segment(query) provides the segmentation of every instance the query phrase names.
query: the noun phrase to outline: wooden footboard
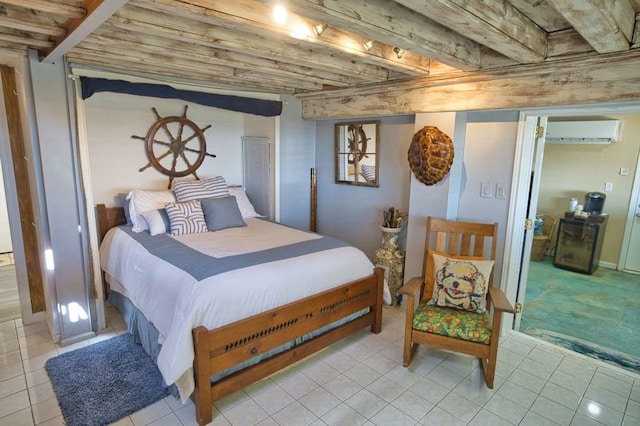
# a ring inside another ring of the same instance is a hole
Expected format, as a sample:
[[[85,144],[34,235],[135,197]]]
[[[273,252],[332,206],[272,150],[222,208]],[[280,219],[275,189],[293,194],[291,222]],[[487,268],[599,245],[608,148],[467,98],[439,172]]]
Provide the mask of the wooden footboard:
[[[316,352],[367,326],[376,334],[381,331],[383,283],[384,271],[380,268],[375,268],[374,273],[370,276],[301,300],[210,331],[201,326],[193,330],[195,354],[194,368],[196,388],[192,396],[196,407],[196,417],[199,424],[204,425],[212,421],[212,403]],[[368,307],[368,313],[319,335],[312,339],[224,378],[211,384],[210,377],[215,374],[348,316]]]

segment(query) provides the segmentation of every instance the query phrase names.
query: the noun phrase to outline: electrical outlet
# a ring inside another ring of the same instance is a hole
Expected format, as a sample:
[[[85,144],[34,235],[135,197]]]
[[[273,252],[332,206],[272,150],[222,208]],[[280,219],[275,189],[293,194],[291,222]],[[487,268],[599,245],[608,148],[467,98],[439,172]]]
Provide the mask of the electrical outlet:
[[[483,198],[493,198],[494,196],[493,190],[493,186],[490,181],[486,181],[486,182],[481,183],[481,192],[480,196]]]
[[[609,192],[613,191],[613,183],[611,182],[605,182],[604,189],[605,192]]]
[[[621,167],[619,170],[619,175],[622,176],[627,176],[628,174],[628,168],[626,167]]]
[[[506,199],[506,196],[505,189],[504,185],[498,183],[497,185],[496,183],[495,194],[496,199]]]

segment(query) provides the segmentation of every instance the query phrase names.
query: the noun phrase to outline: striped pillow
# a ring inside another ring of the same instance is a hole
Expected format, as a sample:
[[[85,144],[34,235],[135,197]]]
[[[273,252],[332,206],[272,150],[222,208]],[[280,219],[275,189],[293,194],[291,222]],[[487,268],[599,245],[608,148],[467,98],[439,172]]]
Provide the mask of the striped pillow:
[[[171,235],[182,235],[208,232],[207,226],[199,199],[186,202],[167,203],[165,208],[170,220]]]
[[[375,166],[363,165],[361,166],[362,174],[363,176],[368,183],[375,183],[376,179],[376,173]]]
[[[175,182],[173,188],[177,202],[183,202],[206,198],[215,198],[229,196],[229,193],[225,179],[221,176],[218,176],[204,180],[188,182]]]

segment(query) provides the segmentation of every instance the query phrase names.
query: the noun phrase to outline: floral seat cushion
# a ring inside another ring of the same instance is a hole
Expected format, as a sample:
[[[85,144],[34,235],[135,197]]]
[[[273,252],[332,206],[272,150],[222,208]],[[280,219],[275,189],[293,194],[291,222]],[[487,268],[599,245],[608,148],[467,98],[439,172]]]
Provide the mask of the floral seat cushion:
[[[425,300],[420,303],[414,314],[413,321],[413,329],[445,336],[486,344],[490,344],[491,334],[491,325],[490,318],[488,313],[478,313],[462,310],[444,307],[432,306]]]

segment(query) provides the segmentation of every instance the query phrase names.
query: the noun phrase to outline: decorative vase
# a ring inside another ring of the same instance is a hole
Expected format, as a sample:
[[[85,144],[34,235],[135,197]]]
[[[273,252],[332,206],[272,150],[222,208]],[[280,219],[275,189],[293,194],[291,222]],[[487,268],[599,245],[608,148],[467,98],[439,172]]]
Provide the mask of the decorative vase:
[[[401,299],[397,294],[398,289],[403,285],[403,281],[404,259],[405,255],[403,251],[398,248],[398,238],[402,228],[392,228],[380,227],[382,234],[382,247],[376,250],[374,258],[374,263],[379,266],[385,269],[385,280],[391,294],[391,301],[390,305],[400,304]]]

